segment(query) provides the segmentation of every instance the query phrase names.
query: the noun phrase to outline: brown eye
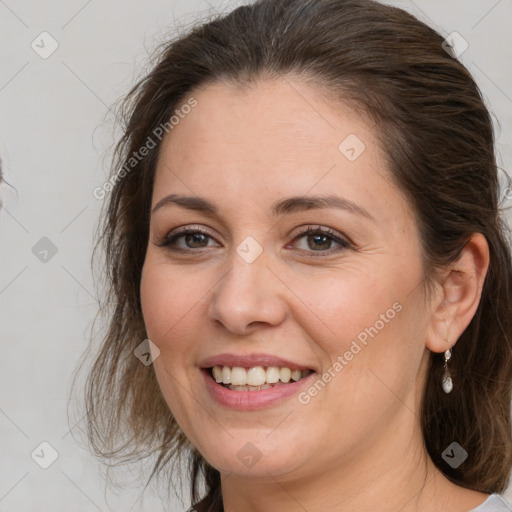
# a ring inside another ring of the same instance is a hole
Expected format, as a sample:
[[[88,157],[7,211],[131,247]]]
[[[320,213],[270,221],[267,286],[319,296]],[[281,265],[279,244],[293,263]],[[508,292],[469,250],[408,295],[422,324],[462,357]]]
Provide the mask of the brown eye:
[[[308,235],[307,238],[309,248],[314,250],[319,249],[330,249],[333,239],[325,235],[321,234],[322,235],[318,234],[314,235]]]
[[[178,231],[174,231],[170,233],[157,245],[161,247],[166,247],[171,250],[184,251],[206,248],[210,246],[209,242],[214,240],[213,236],[205,230],[197,228],[193,229],[189,228],[183,228]]]
[[[335,232],[329,228],[317,227],[310,227],[295,237],[294,242],[295,247],[302,251],[321,253],[329,252],[329,254],[352,247],[350,243]],[[333,248],[333,244],[339,246]]]
[[[179,238],[184,237],[185,244],[190,248],[199,248],[207,246],[208,240],[208,236],[203,233],[192,233],[190,234],[182,235],[174,239],[174,241]]]

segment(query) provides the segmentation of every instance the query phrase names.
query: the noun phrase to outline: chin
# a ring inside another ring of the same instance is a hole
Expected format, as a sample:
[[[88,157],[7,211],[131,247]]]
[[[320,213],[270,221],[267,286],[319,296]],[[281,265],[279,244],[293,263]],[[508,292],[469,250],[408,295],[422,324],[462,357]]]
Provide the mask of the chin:
[[[233,438],[226,434],[222,439],[226,442],[219,442],[218,437],[216,444],[210,440],[202,442],[204,449],[199,449],[205,459],[221,473],[264,478],[281,476],[296,470],[310,459],[306,454],[303,443],[291,443],[288,432],[271,433],[273,439],[267,438],[271,429],[261,429],[256,432],[246,429],[239,433],[231,432]]]

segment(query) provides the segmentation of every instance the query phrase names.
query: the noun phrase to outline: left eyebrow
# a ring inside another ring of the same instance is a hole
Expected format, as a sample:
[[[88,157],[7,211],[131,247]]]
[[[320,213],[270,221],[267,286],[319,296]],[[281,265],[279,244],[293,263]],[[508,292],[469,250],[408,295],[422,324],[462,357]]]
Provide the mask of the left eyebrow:
[[[278,201],[272,206],[272,212],[274,216],[286,214],[298,211],[313,209],[336,208],[345,210],[362,216],[370,220],[375,221],[375,219],[366,209],[350,200],[334,195],[326,195],[322,196],[296,196]]]
[[[334,195],[325,195],[323,196],[295,196],[280,200],[276,202],[272,205],[271,211],[274,216],[290,214],[291,213],[313,209],[317,209],[336,208],[345,210],[364,217],[375,222],[375,219],[366,209],[350,200]],[[215,204],[206,199],[196,196],[186,196],[175,194],[170,194],[157,202],[152,211],[152,214],[160,208],[168,204],[176,204],[190,210],[197,211],[210,215],[217,215],[219,209]]]

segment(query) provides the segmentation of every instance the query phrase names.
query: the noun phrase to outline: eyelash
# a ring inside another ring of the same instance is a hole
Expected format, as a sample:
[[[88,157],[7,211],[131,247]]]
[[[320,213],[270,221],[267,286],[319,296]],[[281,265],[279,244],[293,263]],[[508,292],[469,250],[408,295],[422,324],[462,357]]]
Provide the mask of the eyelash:
[[[311,251],[300,249],[302,251],[309,252],[311,257],[318,257],[326,254],[330,255],[334,252],[338,252],[352,247],[352,243],[346,239],[339,236],[332,229],[320,226],[309,226],[299,233],[293,238],[292,243],[305,236],[314,234],[326,236],[341,246],[335,249],[331,248],[326,250]],[[155,244],[160,247],[166,247],[170,250],[183,253],[196,252],[207,247],[196,249],[190,248],[184,249],[171,246],[179,239],[187,235],[202,234],[213,239],[215,238],[211,232],[203,228],[197,228],[185,227],[179,228],[179,231],[172,232],[165,236],[161,243]]]

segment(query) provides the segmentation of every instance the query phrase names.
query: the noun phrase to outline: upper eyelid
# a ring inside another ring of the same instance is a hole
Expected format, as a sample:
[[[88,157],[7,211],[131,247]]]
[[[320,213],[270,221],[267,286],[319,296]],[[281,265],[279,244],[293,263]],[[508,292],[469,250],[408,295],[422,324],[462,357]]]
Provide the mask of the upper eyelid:
[[[352,240],[342,233],[340,233],[332,228],[316,224],[310,224],[308,225],[299,227],[294,230],[295,234],[291,235],[291,241],[295,241],[296,239],[311,233],[321,233],[331,238],[339,245],[344,246],[343,242],[348,245],[354,246]],[[185,235],[191,232],[201,233],[206,235],[218,242],[217,237],[211,228],[197,224],[188,225],[180,226],[172,230],[163,237],[163,243],[158,245],[164,245],[167,240]],[[318,251],[321,252],[328,252],[326,251]]]
[[[190,231],[204,232],[206,234],[210,235],[215,239],[216,235],[211,228],[201,225],[197,224],[193,224],[189,225],[180,226],[172,230],[165,235],[166,237],[189,232]],[[332,228],[327,227],[316,224],[311,224],[304,227],[304,226],[294,229],[294,231],[299,230],[293,235],[293,239],[294,238],[310,231],[317,231],[322,232],[328,235],[336,235],[342,238],[346,238],[346,236],[338,232]]]
[[[213,238],[217,237],[213,229],[203,225],[195,224],[191,224],[193,225],[188,225],[180,226],[168,232],[164,237],[165,238],[181,234],[186,234],[189,232],[200,232],[208,235]]]
[[[310,225],[305,228],[292,237],[292,241],[307,235],[310,233],[320,233],[330,238],[342,247],[350,247],[355,248],[355,245],[350,238],[343,234],[331,228],[314,225]],[[321,252],[328,252],[326,251],[318,251]]]
[[[164,246],[170,244],[172,239],[176,239],[179,237],[184,236],[191,232],[196,233],[203,234],[209,237],[219,243],[215,234],[212,229],[204,226],[196,225],[184,225],[176,228],[172,230],[160,237],[160,241],[155,245]]]

